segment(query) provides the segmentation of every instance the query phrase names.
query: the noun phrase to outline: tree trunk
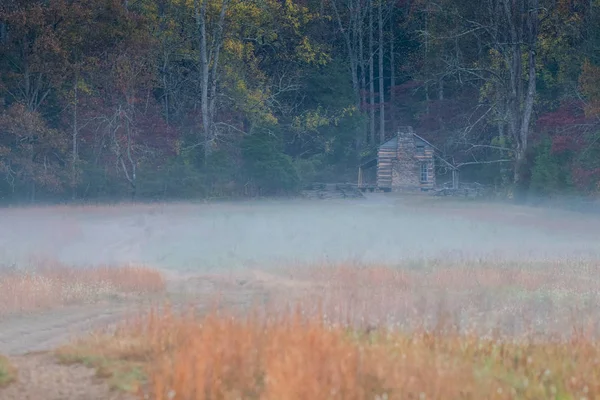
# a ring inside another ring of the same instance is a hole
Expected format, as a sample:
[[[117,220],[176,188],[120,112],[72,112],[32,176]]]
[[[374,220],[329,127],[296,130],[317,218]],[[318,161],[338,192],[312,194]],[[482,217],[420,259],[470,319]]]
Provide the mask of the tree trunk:
[[[347,29],[342,22],[341,16],[338,9],[337,0],[332,0],[331,3],[340,30],[344,39],[349,61],[353,90],[355,97],[355,103],[358,109],[360,109],[360,93],[358,75],[358,56],[355,47],[352,42],[352,31],[358,25],[356,19],[360,15],[360,11],[356,14],[351,14]]]
[[[366,104],[366,100],[365,95],[367,90],[366,79],[365,63],[364,50],[364,29],[361,29],[364,22],[362,11],[362,7],[359,11],[360,15],[359,19],[361,23],[359,26],[358,38],[359,44],[358,42],[359,48],[358,60],[360,67],[360,103],[362,108]],[[369,142],[369,135],[367,134],[365,141]]]
[[[338,0],[331,0],[330,3],[333,9],[338,25],[343,37],[348,57],[356,108],[357,110],[361,110],[363,103],[363,97],[361,90],[364,86],[363,82],[364,78],[364,61],[362,56],[363,48],[363,37],[362,26],[364,18],[363,8],[360,0],[351,0],[348,5],[349,11],[348,24],[345,26],[340,15],[338,5]],[[355,141],[355,147],[358,153],[363,144],[364,136],[363,132],[358,132]],[[359,67],[361,76],[359,77]]]
[[[528,141],[531,122],[536,93],[536,57],[537,41],[538,19],[538,0],[530,0],[528,10],[529,15],[527,20],[528,36],[528,85],[527,92],[524,99],[523,115],[523,119],[520,132],[520,142],[522,149],[524,160],[528,147]]]
[[[426,107],[426,113],[428,114],[430,110],[429,84],[428,79],[429,79],[428,70],[428,60],[427,60],[429,53],[428,54],[429,48],[429,36],[425,34],[424,53],[424,71],[423,73],[425,77],[425,84],[424,91],[425,89]],[[428,32],[429,28],[429,5],[426,10],[425,17],[425,32]]]
[[[164,93],[163,98],[163,104],[165,116],[165,121],[168,126],[170,122],[170,114],[169,93],[170,91],[169,84],[167,81],[168,59],[168,56],[165,51],[163,55],[162,80]]]
[[[74,92],[73,107],[72,148],[71,173],[72,199],[74,200],[76,197],[76,183],[77,175],[78,153],[78,86],[78,81],[79,75],[77,71],[74,80],[74,84],[73,88]]]
[[[199,36],[199,56],[201,75],[201,108],[204,142],[204,162],[206,163],[209,157],[212,153],[215,139],[215,132],[216,104],[219,61],[220,52],[223,42],[223,38],[225,15],[229,0],[223,0],[222,3],[218,21],[214,30],[211,44],[209,49],[207,30],[207,14],[208,0],[194,0],[194,6],[196,22]]]
[[[223,34],[226,10],[229,0],[223,0],[223,1],[219,17],[219,21],[215,31],[213,43],[211,50],[212,57],[211,86],[209,110],[211,121],[211,125],[213,124],[216,117],[216,105],[218,74],[219,58],[223,40]]]
[[[373,20],[373,0],[368,0],[369,12],[369,43],[368,47],[369,67],[369,107],[370,133],[371,143],[372,145],[376,143],[375,138],[375,106],[374,83],[374,60],[373,53],[374,43]]]
[[[126,177],[130,184],[131,190],[131,201],[135,200],[137,192],[137,171],[136,164],[134,161],[132,153],[132,129],[128,118],[126,122],[127,146],[126,152],[129,163],[131,168],[131,175],[128,171],[123,158],[121,158],[122,166],[126,175]],[[133,113],[130,114],[133,115]]]
[[[536,93],[536,64],[537,32],[539,20],[538,9],[538,0],[521,0],[513,4],[516,9],[512,8],[508,2],[504,3],[505,16],[508,22],[511,42],[509,93],[507,104],[507,109],[509,124],[509,130],[515,142],[515,161],[513,179],[515,199],[520,200],[524,197],[525,184],[523,175],[528,147],[528,141],[532,116]],[[527,46],[528,63],[527,78],[528,79],[526,93],[524,89],[522,50],[523,44]]]
[[[394,90],[396,83],[395,58],[395,51],[394,16],[394,4],[390,11],[390,75],[391,73],[390,82],[390,106],[389,108],[390,112],[391,128],[394,133],[396,129],[395,110],[395,90]]]
[[[385,99],[384,76],[384,47],[383,24],[383,0],[379,0],[378,15],[378,19],[379,47],[378,49],[379,57],[379,111],[380,121],[379,126],[380,138],[380,143],[384,143],[386,138],[385,127]]]
[[[201,76],[201,109],[203,130],[205,157],[204,161],[206,162],[208,157],[211,153],[212,147],[212,122],[209,115],[208,93],[209,91],[209,62],[207,52],[206,21],[206,12],[208,0],[194,0],[194,4],[196,21],[199,37],[199,56]],[[198,4],[199,1],[203,1],[201,5]]]

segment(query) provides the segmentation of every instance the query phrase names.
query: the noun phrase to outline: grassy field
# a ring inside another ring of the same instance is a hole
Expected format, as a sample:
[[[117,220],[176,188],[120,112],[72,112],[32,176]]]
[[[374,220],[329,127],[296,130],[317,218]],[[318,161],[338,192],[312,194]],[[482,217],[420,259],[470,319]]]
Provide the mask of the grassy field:
[[[52,260],[37,260],[32,262],[32,266],[18,269],[5,270],[0,273],[0,315],[41,310],[68,305],[89,303],[115,296],[157,293],[165,292],[165,280],[161,273],[154,269],[144,266],[131,265],[111,266],[71,267]]]
[[[139,205],[107,207],[64,207],[0,210],[0,253],[10,254],[8,265],[33,253],[48,261],[20,265],[37,265],[0,276],[0,313],[58,307],[68,304],[95,303],[99,298],[168,292],[173,303],[123,319],[122,309],[132,308],[126,303],[106,318],[123,322],[62,346],[53,353],[60,362],[60,376],[69,376],[74,369],[84,376],[88,366],[113,390],[133,398],[174,399],[586,399],[600,398],[600,234],[598,217],[504,205],[411,200],[377,197],[351,202],[282,202],[191,205]],[[5,322],[0,327],[6,354],[18,354],[38,341],[48,343],[74,321],[83,329],[85,321],[106,311],[99,308],[38,318]],[[8,399],[22,398],[22,391],[40,379],[31,379],[12,391]],[[52,373],[45,380],[57,395],[51,399],[65,399]],[[47,357],[36,375],[53,369],[54,358]],[[71,392],[78,393],[93,382],[83,379]],[[37,359],[24,359],[17,364],[30,369]],[[182,313],[180,308],[195,296],[195,306]],[[106,399],[105,388],[96,388],[96,399]],[[222,299],[218,306],[208,309],[209,299]],[[20,340],[27,329],[51,334],[32,334]],[[161,273],[144,265],[158,266]],[[47,393],[44,385],[36,393]]]
[[[600,304],[590,293],[596,290],[597,267],[588,265],[570,266],[572,275],[560,274],[561,265],[481,265],[459,266],[430,265],[430,270],[382,266],[332,265],[295,269],[270,278],[273,290],[271,303],[244,314],[227,310],[174,312],[167,306],[123,322],[115,332],[110,334],[99,332],[56,351],[62,363],[83,363],[97,369],[98,376],[108,379],[112,387],[153,399],[365,399],[593,399],[600,395],[600,350],[595,322]],[[459,315],[468,308],[469,316]]]
[[[294,314],[272,320],[249,318],[238,319],[224,315],[210,315],[200,319],[159,314],[148,318],[143,326],[123,332],[111,341],[97,340],[95,356],[84,356],[86,349],[79,349],[81,358],[98,367],[99,375],[110,378],[117,387],[135,389],[153,399],[308,399],[333,399],[413,398],[426,399],[491,398],[498,399],[595,398],[599,394],[598,369],[599,350],[595,342],[583,337],[564,343],[507,342],[477,337],[435,332],[422,332],[409,335],[383,330],[358,332],[327,324],[321,319]],[[69,356],[69,350],[63,350],[63,360],[77,359],[78,355]],[[145,367],[147,378],[137,381]]]

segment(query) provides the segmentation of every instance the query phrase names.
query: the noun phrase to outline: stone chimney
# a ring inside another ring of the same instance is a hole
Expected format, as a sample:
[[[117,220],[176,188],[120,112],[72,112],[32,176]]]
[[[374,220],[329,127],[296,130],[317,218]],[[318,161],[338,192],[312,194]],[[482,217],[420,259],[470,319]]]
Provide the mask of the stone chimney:
[[[414,137],[414,132],[412,126],[400,126],[397,131],[398,143],[398,154],[399,158],[405,155],[411,155],[412,160],[412,155],[416,154],[416,149]]]
[[[393,174],[394,184],[399,190],[406,189],[412,190],[418,188],[419,184],[419,163],[415,156],[417,151],[414,135],[414,132],[411,126],[403,126],[398,128],[397,133],[397,139],[398,143],[397,150],[397,158],[394,166],[395,174]]]

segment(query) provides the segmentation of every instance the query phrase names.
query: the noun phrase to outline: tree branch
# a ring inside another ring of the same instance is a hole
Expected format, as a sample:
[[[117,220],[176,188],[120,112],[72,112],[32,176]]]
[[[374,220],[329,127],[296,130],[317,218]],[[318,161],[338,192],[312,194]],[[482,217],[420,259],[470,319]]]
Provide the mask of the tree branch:
[[[481,161],[476,161],[470,162],[460,163],[456,165],[457,169],[467,165],[472,165],[491,164],[508,162],[512,162],[515,160],[509,159],[501,159],[501,160]]]
[[[476,148],[486,148],[499,150],[504,151],[515,152],[515,150],[510,148],[500,146],[488,145],[483,145],[467,143],[460,143],[463,144],[471,146],[467,149],[464,151],[469,151]]]

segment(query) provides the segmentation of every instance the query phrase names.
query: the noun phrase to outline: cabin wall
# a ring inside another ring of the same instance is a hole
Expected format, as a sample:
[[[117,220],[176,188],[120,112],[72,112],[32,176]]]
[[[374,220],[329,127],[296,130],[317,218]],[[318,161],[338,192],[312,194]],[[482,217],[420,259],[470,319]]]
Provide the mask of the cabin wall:
[[[375,169],[372,163],[375,159],[370,160],[359,168],[358,184],[363,187],[375,186],[380,190],[388,191],[421,190],[435,189],[436,181],[435,159],[434,148],[426,141],[413,133],[412,127],[401,127],[396,136],[379,146],[376,160],[377,164]],[[422,165],[427,167],[427,182],[422,182]],[[372,181],[376,181],[376,185],[372,185]]]
[[[391,189],[393,185],[393,167],[396,157],[396,149],[382,146],[378,151],[377,180],[377,184],[378,188],[383,189]]]

